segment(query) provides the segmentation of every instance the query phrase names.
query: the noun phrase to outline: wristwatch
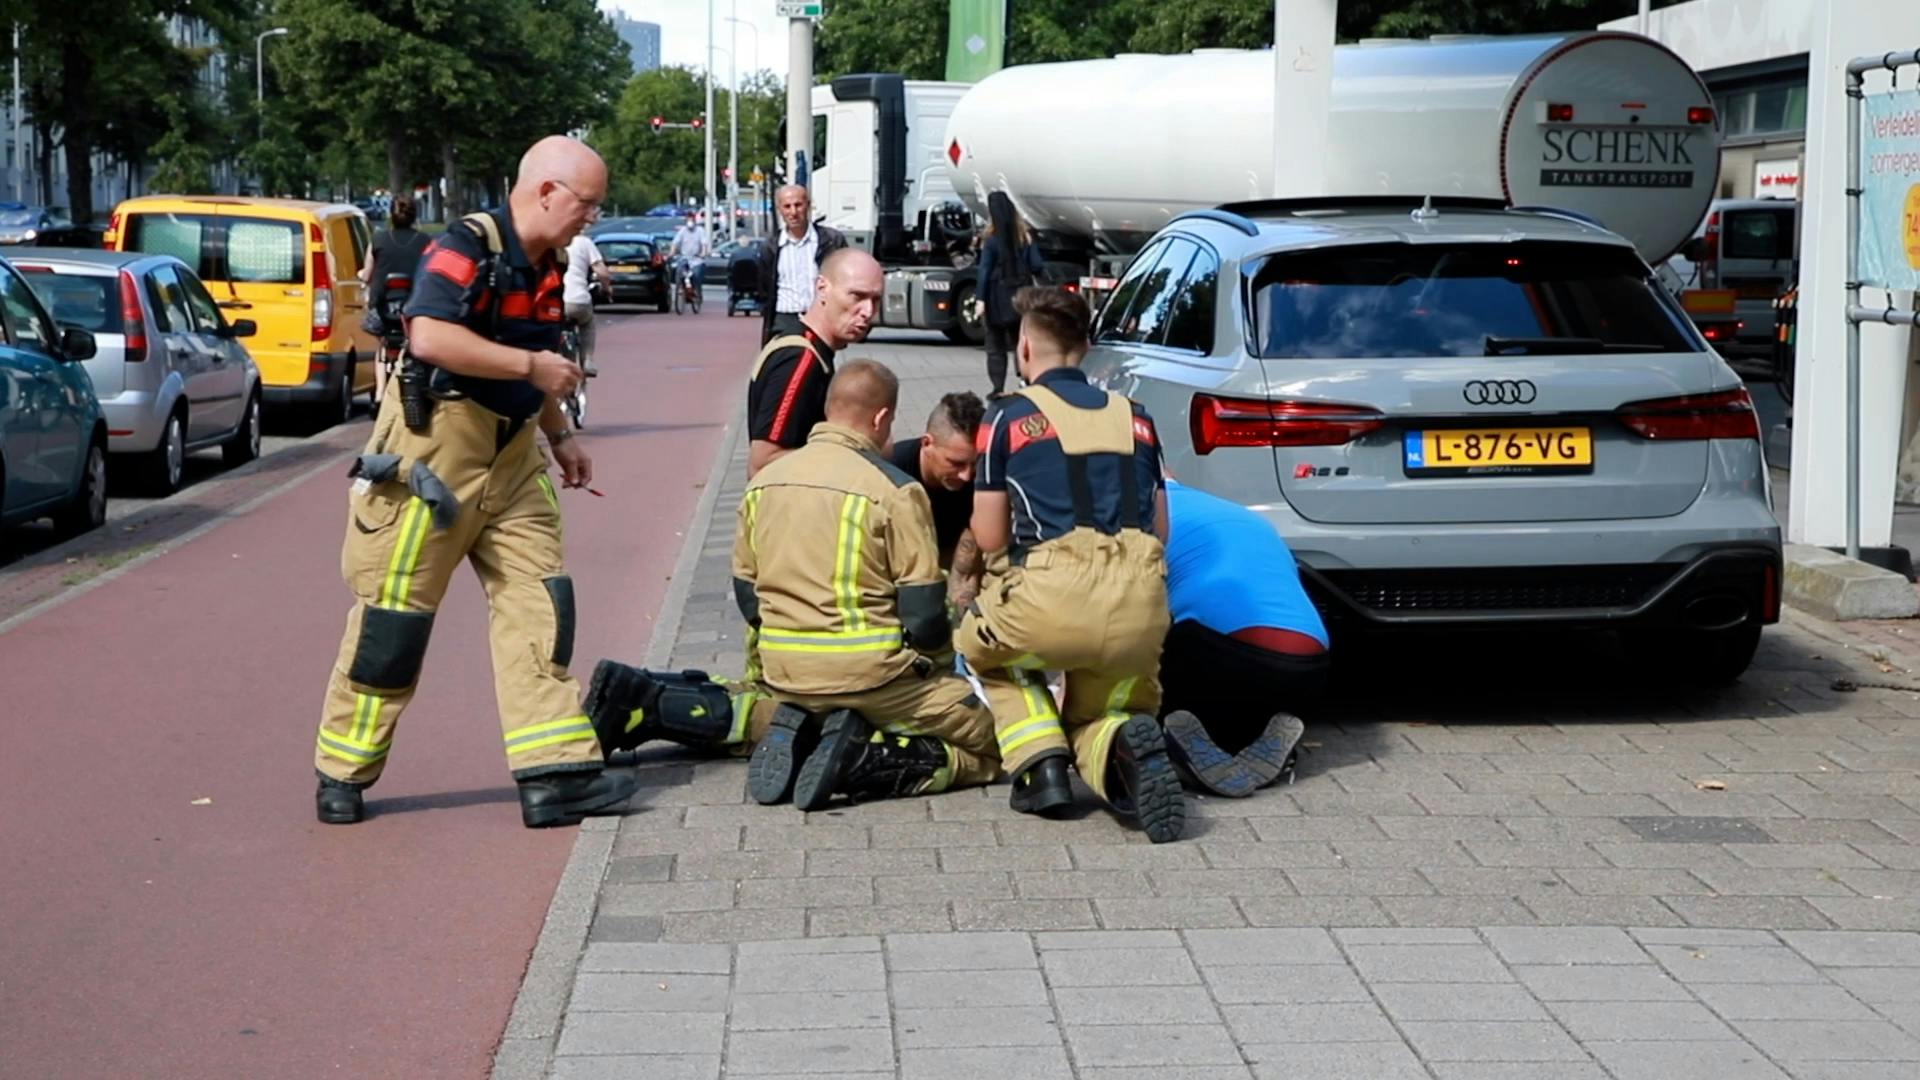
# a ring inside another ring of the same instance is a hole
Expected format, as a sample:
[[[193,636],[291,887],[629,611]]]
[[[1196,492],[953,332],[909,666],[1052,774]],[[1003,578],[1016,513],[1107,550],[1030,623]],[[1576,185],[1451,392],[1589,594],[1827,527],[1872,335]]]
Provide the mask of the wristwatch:
[[[547,432],[546,434],[549,446],[556,445],[567,440],[575,437],[575,432],[569,428],[563,428],[557,431]]]

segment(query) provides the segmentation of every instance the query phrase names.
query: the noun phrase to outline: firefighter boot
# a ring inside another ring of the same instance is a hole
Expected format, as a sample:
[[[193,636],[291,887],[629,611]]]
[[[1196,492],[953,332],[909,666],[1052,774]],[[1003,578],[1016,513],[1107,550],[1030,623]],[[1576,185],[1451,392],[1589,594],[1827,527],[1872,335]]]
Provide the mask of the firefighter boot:
[[[524,825],[530,829],[577,824],[586,816],[614,813],[634,794],[637,784],[632,774],[626,771],[599,770],[588,772],[553,773],[519,781],[519,794]]]
[[[749,796],[760,805],[774,805],[786,800],[794,787],[796,775],[802,763],[810,757],[821,736],[821,724],[818,718],[791,704],[781,704],[771,719],[769,729],[754,749],[749,761],[747,788]]]
[[[1051,754],[1036,760],[1013,779],[1009,805],[1016,812],[1053,817],[1072,805],[1073,797],[1069,768],[1070,758],[1062,754]]]
[[[1296,748],[1304,732],[1304,723],[1292,714],[1281,712],[1271,717],[1261,735],[1235,755],[1235,760],[1254,781],[1256,787],[1263,787],[1294,768]]]
[[[334,824],[350,824],[360,822],[364,817],[363,785],[351,784],[335,780],[324,775],[320,777],[316,797],[317,818],[321,823]]]
[[[608,755],[619,750],[633,750],[656,738],[689,746],[710,748],[725,745],[733,729],[731,699],[727,689],[700,671],[654,672],[603,659],[595,667],[583,707],[590,717],[601,746]]]
[[[1180,781],[1168,755],[1165,736],[1154,717],[1136,713],[1116,731],[1110,752],[1105,783],[1109,803],[1116,812],[1135,818],[1154,844],[1178,839],[1184,828],[1186,809]]]
[[[1229,754],[1213,742],[1198,717],[1186,710],[1176,710],[1167,715],[1164,723],[1168,755],[1184,781],[1198,789],[1226,797],[1240,798],[1252,795],[1263,782],[1238,755]]]
[[[853,802],[915,794],[923,790],[950,766],[946,746],[938,739],[928,736],[896,735],[877,731],[854,710],[837,710],[825,719],[819,744],[802,767],[794,789],[794,806],[805,812],[824,808],[835,794],[844,794]]]

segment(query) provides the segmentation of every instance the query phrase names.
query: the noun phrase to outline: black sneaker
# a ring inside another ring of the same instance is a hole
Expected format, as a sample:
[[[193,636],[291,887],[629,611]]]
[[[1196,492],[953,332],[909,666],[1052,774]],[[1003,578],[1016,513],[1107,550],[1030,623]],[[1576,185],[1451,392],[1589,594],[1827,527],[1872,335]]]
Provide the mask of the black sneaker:
[[[1292,714],[1281,712],[1271,717],[1261,736],[1234,756],[1242,771],[1254,781],[1256,787],[1265,787],[1293,768],[1297,746],[1304,733],[1304,723]]]
[[[636,778],[628,771],[601,770],[592,772],[555,773],[520,781],[518,785],[524,825],[530,829],[578,824],[584,817],[619,812],[620,807],[630,799],[637,786]]]
[[[1151,716],[1136,713],[1117,730],[1112,744],[1106,782],[1109,803],[1117,813],[1133,817],[1154,844],[1178,840],[1184,828],[1186,809],[1180,781],[1168,755],[1165,735],[1157,721]]]
[[[364,820],[364,785],[350,784],[322,776],[319,781],[316,797],[317,818],[323,824],[352,824]]]
[[[820,738],[821,725],[819,720],[796,706],[781,704],[771,719],[768,731],[756,746],[749,760],[747,786],[748,796],[761,805],[774,805],[786,800],[792,792],[799,767],[812,753]]]
[[[1073,803],[1068,757],[1056,754],[1035,761],[1013,779],[1009,805],[1017,812],[1048,817],[1056,816]]]
[[[1262,783],[1242,762],[1238,756],[1229,754],[1214,743],[1197,716],[1187,710],[1175,710],[1165,718],[1166,746],[1171,759],[1183,778],[1196,788],[1225,797],[1240,798],[1252,795]]]
[[[819,744],[801,768],[793,793],[795,808],[809,812],[826,807],[836,793],[855,801],[911,795],[948,764],[946,748],[940,740],[926,736],[892,735],[875,729],[853,710],[837,710],[825,719]]]

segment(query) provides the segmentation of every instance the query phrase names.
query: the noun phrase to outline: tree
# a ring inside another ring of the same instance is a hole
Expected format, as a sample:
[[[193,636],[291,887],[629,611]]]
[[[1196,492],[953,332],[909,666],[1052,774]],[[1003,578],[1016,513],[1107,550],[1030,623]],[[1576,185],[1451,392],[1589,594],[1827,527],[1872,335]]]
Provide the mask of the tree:
[[[152,189],[161,192],[195,194],[209,191],[213,156],[206,146],[195,140],[192,130],[191,106],[170,94],[159,103],[169,119],[169,128],[147,152],[158,165],[148,180]]]
[[[608,162],[611,180],[610,205],[644,208],[672,199],[676,189],[697,194],[704,185],[704,136],[698,131],[667,129],[656,135],[650,123],[655,115],[675,123],[687,123],[704,109],[705,74],[689,67],[666,67],[633,76],[616,104],[612,119],[594,131],[589,140]],[[785,114],[783,85],[770,73],[760,72],[743,78],[739,115],[741,127],[739,158],[743,172],[778,159],[780,149],[776,134]],[[714,130],[717,198],[725,192],[719,169],[725,165],[729,117],[725,90],[716,84]]]

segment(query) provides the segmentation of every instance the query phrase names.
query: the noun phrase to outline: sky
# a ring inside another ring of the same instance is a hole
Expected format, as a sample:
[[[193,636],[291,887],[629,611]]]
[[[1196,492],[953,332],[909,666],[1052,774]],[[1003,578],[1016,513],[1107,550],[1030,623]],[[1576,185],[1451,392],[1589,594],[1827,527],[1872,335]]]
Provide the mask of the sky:
[[[727,49],[734,47],[729,38],[737,37],[739,71],[742,77],[755,68],[770,70],[783,79],[788,65],[788,22],[775,16],[776,0],[713,0],[714,71],[723,81],[730,73]],[[667,65],[703,67],[706,47],[708,0],[602,0],[602,8],[620,11],[630,18],[656,23],[662,27],[662,60]],[[726,22],[729,15],[737,16],[745,26]],[[759,32],[750,36],[749,26]]]

